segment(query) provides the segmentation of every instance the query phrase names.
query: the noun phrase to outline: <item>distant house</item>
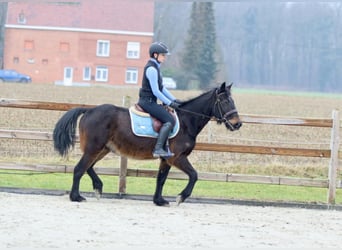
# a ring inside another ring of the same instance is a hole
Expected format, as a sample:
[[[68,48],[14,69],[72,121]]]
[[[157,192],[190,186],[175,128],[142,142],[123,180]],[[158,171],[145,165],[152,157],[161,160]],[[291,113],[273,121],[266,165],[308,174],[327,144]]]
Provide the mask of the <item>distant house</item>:
[[[154,1],[112,1],[102,0],[92,1],[87,0],[76,2],[47,2],[39,1],[30,3],[26,1],[20,2],[8,2],[7,20],[5,26],[4,57],[4,69],[15,69],[32,77],[32,82],[41,83],[60,83],[65,85],[91,83],[95,84],[128,85],[140,85],[142,77],[143,68],[148,57],[148,48],[153,39]]]

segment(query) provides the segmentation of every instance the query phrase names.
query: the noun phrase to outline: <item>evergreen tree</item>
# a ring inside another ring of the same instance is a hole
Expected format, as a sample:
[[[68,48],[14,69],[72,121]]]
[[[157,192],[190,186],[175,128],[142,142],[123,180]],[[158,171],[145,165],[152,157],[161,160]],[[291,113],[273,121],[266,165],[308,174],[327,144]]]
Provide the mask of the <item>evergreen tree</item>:
[[[198,50],[200,46],[199,41],[199,30],[201,29],[198,29],[199,25],[196,25],[199,23],[198,16],[198,3],[194,2],[193,2],[192,6],[191,15],[191,19],[189,31],[188,36],[185,42],[185,50],[183,54],[182,61],[183,78],[184,82],[189,82],[196,79],[196,77],[194,73],[194,66],[195,66],[194,62],[197,62],[199,57],[199,50]]]
[[[201,90],[202,89],[206,88],[215,78],[216,73],[217,69],[217,65],[215,61],[216,41],[215,23],[212,2],[202,2],[200,9],[200,16],[202,19],[203,28],[201,33],[201,41],[200,39],[201,47],[199,52],[199,56],[196,69],[195,70],[196,74],[198,77]]]
[[[183,77],[186,82],[194,81],[198,81],[198,86],[202,89],[206,88],[215,78],[217,67],[215,60],[216,35],[214,14],[212,2],[193,2],[192,7],[189,33],[185,43],[185,50],[182,61],[183,65],[184,75]]]

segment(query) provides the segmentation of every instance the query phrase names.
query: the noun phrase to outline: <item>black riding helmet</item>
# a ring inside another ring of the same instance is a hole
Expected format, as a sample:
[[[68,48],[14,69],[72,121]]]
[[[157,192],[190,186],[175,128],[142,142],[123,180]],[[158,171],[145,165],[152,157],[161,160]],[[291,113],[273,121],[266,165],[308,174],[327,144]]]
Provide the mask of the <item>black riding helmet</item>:
[[[166,45],[161,42],[155,42],[151,44],[149,51],[150,57],[154,57],[153,56],[154,53],[161,54],[169,54],[169,51]]]

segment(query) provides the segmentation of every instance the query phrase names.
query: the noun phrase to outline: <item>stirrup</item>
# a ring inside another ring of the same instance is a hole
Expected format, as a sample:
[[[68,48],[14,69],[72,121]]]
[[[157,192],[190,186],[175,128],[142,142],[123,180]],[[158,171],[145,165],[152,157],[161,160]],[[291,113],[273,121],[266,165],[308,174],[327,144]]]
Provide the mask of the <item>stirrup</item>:
[[[165,157],[162,158],[167,159],[173,157],[175,154],[174,153],[170,151],[170,149],[168,145],[168,144],[167,142],[166,148],[167,148],[168,155],[169,156]]]
[[[174,156],[174,152],[173,154],[169,149],[168,147],[168,151],[166,151],[163,149],[153,151],[153,153],[152,153],[154,158],[160,158],[158,157],[166,159],[170,158]]]

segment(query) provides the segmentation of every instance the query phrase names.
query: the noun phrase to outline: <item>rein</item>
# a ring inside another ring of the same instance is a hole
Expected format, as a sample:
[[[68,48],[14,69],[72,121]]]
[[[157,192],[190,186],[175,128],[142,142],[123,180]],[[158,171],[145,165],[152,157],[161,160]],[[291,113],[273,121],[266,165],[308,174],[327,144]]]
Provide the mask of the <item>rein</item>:
[[[235,109],[229,111],[224,114],[223,115],[221,104],[220,106],[221,101],[219,98],[219,96],[222,94],[217,94],[216,92],[216,100],[214,106],[214,108],[218,107],[217,108],[220,114],[221,118],[218,118],[214,116],[214,120],[220,123],[224,123],[228,122],[227,117],[232,114],[237,112],[237,110]],[[204,118],[212,119],[212,116],[209,116],[205,114],[191,111],[186,109],[180,108],[176,108],[179,110],[195,115],[200,116]]]
[[[187,113],[193,114],[198,116],[202,116],[203,118],[207,118],[211,119],[212,117],[201,113],[195,112],[185,109],[181,108],[177,108],[177,110],[183,111]]]

